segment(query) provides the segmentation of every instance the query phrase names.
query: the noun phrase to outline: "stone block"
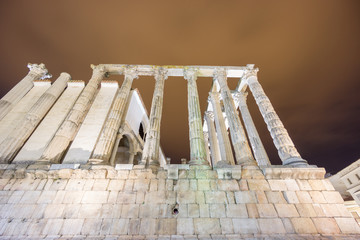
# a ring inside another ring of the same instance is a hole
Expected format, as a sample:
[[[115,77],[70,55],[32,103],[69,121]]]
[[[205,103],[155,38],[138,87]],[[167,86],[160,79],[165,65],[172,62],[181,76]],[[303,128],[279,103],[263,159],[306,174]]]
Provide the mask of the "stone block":
[[[217,180],[218,190],[227,191],[239,191],[240,189],[237,181],[235,180]]]
[[[178,213],[177,217],[182,218],[188,217],[188,205],[186,204],[179,204],[178,207]],[[173,214],[173,210],[171,207],[171,214]]]
[[[6,221],[3,227],[4,230],[2,231],[0,230],[1,233],[0,233],[3,238],[6,238],[3,236],[14,236],[15,239],[21,239],[26,233],[27,228],[29,227],[31,222],[29,220],[23,219],[12,219],[10,220],[6,220]],[[41,234],[41,233],[42,232],[38,233]]]
[[[117,198],[117,203],[121,203],[126,204],[135,203],[136,197],[136,193],[129,193],[119,192]]]
[[[150,180],[151,179],[137,179],[135,180],[134,181],[134,185],[133,190],[136,191],[147,191],[149,190]]]
[[[196,203],[200,204],[204,204],[205,202],[205,196],[203,191],[196,191],[195,195],[196,199]]]
[[[337,209],[336,205],[332,204],[320,204],[322,209],[325,214],[325,216],[330,217],[341,217],[341,212],[340,214],[338,207]]]
[[[210,217],[209,204],[199,204],[199,213],[201,218],[206,217]]]
[[[78,218],[99,218],[101,213],[102,204],[82,204],[79,211]]]
[[[127,181],[126,179],[123,190],[125,192],[132,192],[133,190],[134,180],[130,179],[128,179]]]
[[[247,210],[249,217],[250,218],[259,218],[259,215],[256,204],[254,203],[249,203],[247,204],[246,205]]]
[[[257,219],[260,230],[261,233],[268,234],[282,234],[286,233],[284,226],[281,220],[282,219],[277,218],[273,219],[269,218],[271,219]]]
[[[54,200],[56,195],[56,191],[43,191],[38,199],[37,203],[50,203]]]
[[[317,233],[317,228],[316,230],[315,226],[310,218],[292,218],[291,221],[295,230],[296,233],[301,234],[313,234]]]
[[[128,225],[128,234],[131,235],[135,235],[139,234],[140,226],[140,219],[130,219]]]
[[[284,227],[288,235],[289,234],[294,234],[295,232],[295,230],[292,223],[290,218],[284,218],[280,219],[282,220]]]
[[[318,233],[323,234],[339,234],[340,232],[340,230],[334,218],[312,218],[313,221],[318,232]]]
[[[296,194],[300,203],[312,203],[312,199],[307,191],[296,191]]]
[[[239,183],[239,187],[241,191],[247,191],[249,190],[247,182],[248,181],[244,179],[240,179],[238,183]]]
[[[345,206],[344,204],[334,204],[338,210],[341,217],[353,217],[351,213],[349,211]]]
[[[62,226],[64,220],[62,219],[48,219],[46,222],[46,223],[42,232],[42,234],[47,235],[57,235],[59,233]]]
[[[286,179],[282,181],[286,182],[285,183],[287,187],[287,190],[292,191],[299,191],[300,189],[295,179]]]
[[[323,194],[319,191],[309,191],[309,193],[312,199],[313,203],[327,203],[327,202],[324,197]]]
[[[180,191],[178,192],[177,193],[177,202],[180,203],[188,204],[189,203],[196,203],[196,196],[195,191]]]
[[[305,218],[312,217],[316,217],[317,215],[313,207],[313,204],[295,204],[296,207],[298,212],[300,215],[300,216]]]
[[[156,234],[157,224],[158,220],[157,219],[153,219],[143,218],[142,220],[141,218],[140,229],[139,233],[142,235],[152,235]]]
[[[95,179],[92,190],[95,191],[103,191],[107,190],[109,183],[110,180],[108,179]]]
[[[63,213],[65,208],[65,204],[48,204],[46,208],[44,214],[44,218],[61,218],[63,217]]]
[[[67,219],[72,218],[78,218],[79,213],[81,205],[82,204],[67,204],[66,203],[65,208],[63,212],[63,217]]]
[[[65,188],[66,191],[79,191],[83,190],[83,188],[85,184],[86,180],[84,179],[69,179]]]
[[[26,191],[17,191],[9,192],[1,191],[0,194],[0,202],[1,204],[10,203],[19,203],[25,192]]]
[[[80,234],[82,228],[83,222],[84,224],[84,219],[65,219],[63,223],[63,225],[61,229],[60,234],[67,235],[75,235]]]
[[[197,191],[198,190],[197,181],[196,179],[190,179],[189,182],[189,190],[193,191]]]
[[[347,234],[359,234],[360,232],[360,228],[358,224],[355,220],[356,219],[350,218],[335,218],[336,222],[338,225],[342,233]]]
[[[308,181],[309,180],[304,180],[296,179],[296,181],[300,189],[300,191],[308,191],[313,190]]]
[[[340,204],[344,202],[344,201],[339,192],[335,191],[323,191],[322,193],[325,199],[328,203],[333,203]]]
[[[329,179],[325,179],[321,180],[324,186],[327,191],[333,191],[335,190],[332,184]]]
[[[206,203],[227,203],[227,200],[225,192],[219,191],[209,191],[205,192],[205,199]]]
[[[222,218],[226,217],[225,204],[209,204],[210,214],[211,218]]]
[[[118,192],[116,191],[117,192],[111,191],[109,191],[109,195],[108,198],[107,203],[116,203],[117,201]],[[143,202],[142,200],[141,204]]]
[[[310,185],[312,189],[313,190],[318,191],[322,191],[326,190],[326,189],[323,183],[323,180],[319,180],[311,179],[309,180],[308,181],[308,182]]]
[[[160,235],[169,235],[176,234],[177,232],[177,219],[171,218],[167,218],[169,219],[159,219],[157,233]]]
[[[190,235],[194,234],[194,226],[193,219],[191,218],[178,218],[177,221],[177,234]]]
[[[234,218],[232,219],[234,228],[234,232],[240,234],[254,234],[259,233],[259,227],[256,219],[240,219]]]
[[[197,204],[188,204],[188,217],[193,218],[198,218],[200,215],[199,209],[199,205]]]
[[[289,217],[287,218],[299,217],[299,214],[296,209],[294,205],[292,204],[275,204],[275,207],[280,218],[281,217]]]
[[[230,234],[234,233],[234,229],[232,219],[230,218],[221,218],[220,221],[221,228],[222,234]]]
[[[236,203],[256,203],[257,201],[255,194],[255,192],[251,191],[238,191],[240,192],[235,192],[235,197]]]
[[[231,179],[232,177],[232,169],[228,168],[217,168],[216,171],[217,171],[218,179]]]
[[[54,204],[58,203],[62,203],[66,193],[66,191],[57,191],[56,195],[52,203]]]
[[[268,180],[260,179],[249,179],[247,180],[250,191],[251,190],[270,191],[270,187],[267,181]]]
[[[157,191],[158,189],[158,180],[156,179],[151,179],[150,184],[149,192],[150,191]]]
[[[127,234],[129,219],[113,219],[110,230],[110,234],[115,235],[125,235]]]
[[[46,220],[44,219],[39,219],[41,220],[36,220],[31,222],[28,227],[26,235],[30,236],[30,240],[34,235],[34,237],[42,235],[41,234],[43,229],[44,229],[46,222]]]
[[[36,203],[40,196],[42,192],[40,191],[26,191],[23,195],[19,202],[19,203],[30,204]]]
[[[49,190],[59,191],[60,190],[64,190],[67,184],[68,180],[64,179],[59,179],[54,181],[53,182],[51,186],[50,186]]]
[[[254,191],[256,195],[257,201],[259,203],[268,203],[268,201],[266,195],[264,191]]]
[[[189,180],[187,179],[179,179],[174,187],[174,190],[177,191],[189,191]]]
[[[288,190],[286,184],[284,180],[274,179],[269,179],[268,182],[270,186],[270,189],[274,191],[286,191]]]
[[[201,179],[197,180],[198,182],[198,190],[201,191],[206,191],[210,190],[210,180],[206,179]]]
[[[317,217],[326,217],[326,215],[322,207],[321,208],[321,204],[312,204],[312,206],[315,212]]]
[[[85,183],[83,187],[83,190],[86,191],[92,190],[93,184],[94,186],[95,179],[85,179]]]
[[[165,186],[165,190],[168,191],[173,191],[174,187],[174,180],[168,179],[166,179]]]
[[[82,227],[81,234],[84,235],[90,235],[94,236],[99,235],[101,229],[102,219],[85,219]]]
[[[145,197],[145,203],[155,204],[166,203],[166,192],[164,191],[159,191],[155,192],[146,192]],[[121,194],[120,192],[119,195]]]
[[[73,169],[61,169],[57,171],[58,177],[62,179],[67,179],[71,178],[73,171]]]
[[[276,212],[274,207],[273,204],[256,204],[258,211],[260,217],[263,218],[274,218],[278,217],[277,212]]]
[[[195,234],[220,234],[221,232],[220,223],[219,219],[205,218],[195,218],[194,221]]]
[[[227,204],[226,207],[226,213],[227,217],[232,218],[248,218],[248,216],[247,209],[245,204]]]
[[[66,191],[65,196],[63,200],[63,203],[80,203],[83,197],[84,193],[84,191]]]
[[[266,196],[269,203],[274,203],[278,204],[281,203],[286,203],[286,201],[283,196],[282,192],[276,191],[265,191]]]
[[[299,201],[295,191],[284,191],[283,193],[282,191],[285,200],[286,200],[287,203],[299,203]]]
[[[139,218],[157,218],[159,215],[160,208],[159,204],[142,204],[140,205]],[[126,206],[125,204],[124,206]]]
[[[82,203],[107,203],[107,201],[109,193],[108,191],[85,191],[84,195],[82,199]]]
[[[137,204],[123,204],[121,214],[121,218],[138,218],[139,216],[139,205]]]

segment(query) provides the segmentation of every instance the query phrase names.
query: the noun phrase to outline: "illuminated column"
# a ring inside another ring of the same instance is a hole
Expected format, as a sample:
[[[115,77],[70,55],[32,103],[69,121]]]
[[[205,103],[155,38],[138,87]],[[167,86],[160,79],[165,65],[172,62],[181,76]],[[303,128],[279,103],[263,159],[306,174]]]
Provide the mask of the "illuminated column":
[[[48,111],[52,106],[63,91],[71,77],[68,73],[61,73],[60,77],[56,80],[53,84],[37,101],[31,108],[27,113],[24,118],[10,134],[0,145],[0,162],[5,163],[9,163],[25,142],[31,134]]]
[[[228,119],[229,128],[234,150],[235,152],[236,160],[237,164],[242,165],[255,165],[256,163],[253,157],[246,137],[245,132],[241,123],[232,98],[231,93],[227,84],[227,74],[225,69],[216,69],[214,75],[214,79],[217,80],[220,86],[221,94],[224,104],[226,115]]]
[[[30,70],[27,75],[0,100],[0,120],[4,117],[21,98],[33,87],[33,81],[45,78],[51,77],[51,75],[48,75],[48,70],[46,69],[44,64],[30,64],[29,62],[28,66],[29,70]]]
[[[112,150],[116,140],[116,136],[119,129],[131,88],[132,83],[135,78],[138,78],[137,67],[129,67],[125,69],[125,73],[124,81],[120,89],[112,106],[111,112],[106,120],[105,125],[102,130],[100,137],[90,158],[90,162],[94,164],[99,163],[103,164],[104,163],[108,164],[111,156]]]
[[[279,156],[283,163],[283,165],[298,166],[307,166],[308,164],[306,160],[302,159],[300,155],[294,145],[288,133],[275,111],[269,99],[266,95],[262,87],[258,81],[257,77],[257,73],[258,69],[249,69],[244,77],[244,79],[247,83],[253,95],[270,133],[276,148],[277,148]]]
[[[153,96],[151,110],[150,115],[149,128],[147,134],[142,156],[141,165],[149,166],[152,168],[158,168],[160,165],[159,159],[160,137],[160,128],[162,112],[163,102],[164,83],[167,78],[167,70],[162,68],[157,68],[154,73],[156,82],[155,84],[155,88]]]
[[[219,144],[220,152],[220,161],[217,162],[217,166],[234,165],[235,165],[229,138],[228,135],[223,114],[221,109],[219,97],[219,93],[215,92],[211,92],[209,93],[210,97],[209,98],[212,104],[215,121],[218,140]]]
[[[81,122],[86,114],[91,105],[91,103],[95,96],[99,84],[103,78],[106,72],[104,67],[100,65],[98,66],[93,66],[92,64],[93,73],[91,78],[71,110],[51,141],[45,150],[41,158],[42,161],[54,163],[59,163],[62,157],[70,143],[73,139]]]
[[[214,123],[214,116],[213,112],[209,111],[206,111],[205,114],[205,120],[207,124],[209,138],[210,142],[211,158],[212,162],[212,166],[216,166],[217,162],[221,161],[220,160],[220,152],[219,145],[216,134]]]
[[[198,94],[196,82],[197,78],[197,71],[193,69],[184,70],[184,77],[187,81],[188,93],[188,111],[189,129],[190,151],[190,160],[189,165],[208,165],[206,154],[204,138],[202,127],[202,123],[200,107]]]
[[[239,106],[239,107],[244,124],[248,135],[255,158],[259,166],[262,166],[271,165],[264,147],[261,140],[254,123],[249,111],[246,101],[248,93],[242,92],[238,92],[236,91],[233,95],[234,100],[235,104],[235,107]]]
[[[205,147],[206,154],[206,158],[210,166],[212,166],[210,157],[209,146],[209,136],[208,132],[204,131],[203,133],[204,137]]]

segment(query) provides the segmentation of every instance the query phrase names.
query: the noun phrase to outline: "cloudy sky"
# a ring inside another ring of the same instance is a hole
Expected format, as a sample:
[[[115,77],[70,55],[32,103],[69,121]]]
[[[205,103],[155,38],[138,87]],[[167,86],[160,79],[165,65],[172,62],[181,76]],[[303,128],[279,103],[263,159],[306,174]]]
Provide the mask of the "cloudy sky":
[[[55,79],[62,72],[69,72],[74,80],[89,80],[91,73],[90,64],[110,63],[127,64],[175,65],[205,65],[242,66],[253,62],[259,69],[259,80],[303,158],[312,164],[325,167],[328,172],[335,173],[360,157],[360,2],[355,0],[332,1],[328,0],[291,1],[117,1],[0,1],[0,97],[27,74],[26,63],[44,63]],[[163,116],[161,130],[161,143],[166,155],[176,161],[183,157],[189,158],[186,81],[181,78],[169,78],[165,84]],[[281,163],[266,127],[251,96],[248,96],[249,107],[273,165]],[[142,77],[134,82],[133,87],[139,89],[148,110],[150,110],[154,79]],[[202,112],[206,109],[208,92],[211,85],[211,78],[199,78],[198,85]],[[229,85],[234,89],[237,79],[229,80]],[[123,80],[117,75],[109,79]]]

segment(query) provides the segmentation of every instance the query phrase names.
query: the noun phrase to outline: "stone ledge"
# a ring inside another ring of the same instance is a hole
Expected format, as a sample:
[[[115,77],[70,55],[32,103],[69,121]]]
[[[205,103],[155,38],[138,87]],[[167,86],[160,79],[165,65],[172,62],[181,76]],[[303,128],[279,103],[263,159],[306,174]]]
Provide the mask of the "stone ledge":
[[[324,168],[291,168],[284,166],[268,166],[266,167],[261,167],[261,169],[266,179],[300,179],[304,180],[311,179],[324,179],[325,174],[326,172]]]

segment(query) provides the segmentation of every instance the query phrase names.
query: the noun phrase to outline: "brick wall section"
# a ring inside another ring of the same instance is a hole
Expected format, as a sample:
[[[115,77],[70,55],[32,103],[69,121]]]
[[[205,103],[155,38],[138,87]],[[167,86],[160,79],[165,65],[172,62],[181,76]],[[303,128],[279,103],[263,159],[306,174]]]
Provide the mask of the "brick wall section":
[[[265,177],[260,169],[243,169],[240,175],[238,170],[226,179],[219,179],[217,171],[193,169],[187,170],[179,170],[178,179],[169,179],[166,169],[154,174],[149,170],[121,170],[117,171],[113,168],[83,169],[42,170],[29,166],[2,165],[0,184],[0,239],[42,239],[102,239],[106,237],[110,239],[148,238],[175,239],[222,239],[257,238],[268,237],[302,239],[306,238],[319,239],[331,235],[336,238],[359,239],[359,226],[352,216],[345,208],[341,197],[328,180],[319,178],[305,179],[293,179],[281,176],[285,179],[274,179],[274,175]],[[178,215],[172,214],[175,206],[178,210]]]

